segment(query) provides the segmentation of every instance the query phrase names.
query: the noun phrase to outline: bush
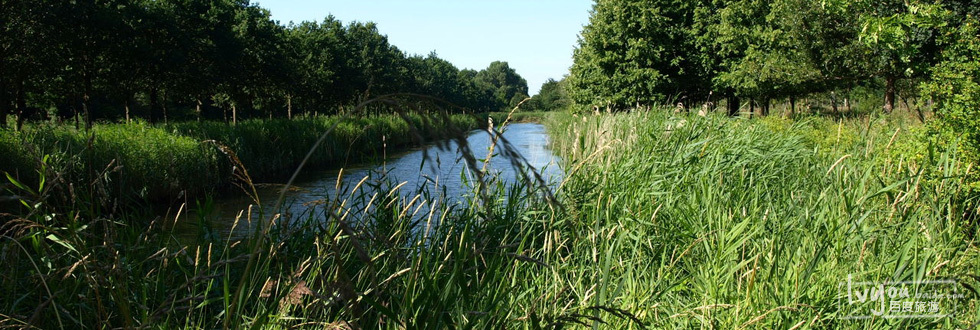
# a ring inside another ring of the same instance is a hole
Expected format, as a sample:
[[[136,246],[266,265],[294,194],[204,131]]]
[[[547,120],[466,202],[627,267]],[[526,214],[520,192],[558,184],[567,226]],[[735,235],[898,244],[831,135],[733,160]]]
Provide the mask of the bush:
[[[221,122],[189,122],[164,125],[151,125],[140,122],[129,124],[98,124],[89,132],[66,126],[37,125],[22,132],[0,130],[0,153],[6,157],[0,163],[0,172],[8,173],[21,182],[33,183],[38,181],[39,160],[48,155],[50,168],[76,187],[89,187],[101,177],[109,179],[104,192],[107,197],[132,197],[156,201],[179,197],[182,193],[200,195],[228,185],[231,181],[233,164],[215,145],[229,146],[255,181],[274,181],[282,179],[294,171],[323,133],[334,128],[306,164],[307,168],[337,167],[378,159],[384,156],[385,149],[390,152],[418,145],[419,141],[413,130],[426,142],[448,138],[453,134],[479,128],[481,121],[472,116],[458,115],[447,117],[411,115],[407,118],[411,123],[396,115],[377,115],[365,117],[308,117],[291,120],[281,119],[252,119],[231,125]]]
[[[97,178],[104,176],[109,179],[110,185],[103,187],[106,193],[113,196],[132,196],[154,200],[177,196],[180,192],[200,193],[212,190],[221,182],[217,174],[217,157],[215,150],[202,145],[196,140],[167,133],[164,129],[141,123],[128,125],[102,124],[94,126],[91,132],[82,131],[66,126],[38,126],[22,132],[0,131],[0,151],[10,156],[0,164],[0,171],[7,172],[21,182],[35,182],[39,179],[37,171],[39,162],[44,156],[49,156],[48,166],[63,179],[77,187],[91,187]]]
[[[929,94],[936,103],[935,110],[939,120],[935,122],[938,136],[947,138],[957,136],[962,136],[961,148],[973,163],[980,160],[980,30],[975,22],[968,20],[957,30],[946,37],[947,46],[942,54],[943,60],[933,68],[932,79],[922,86],[924,91]],[[944,135],[941,131],[953,133],[952,135]]]

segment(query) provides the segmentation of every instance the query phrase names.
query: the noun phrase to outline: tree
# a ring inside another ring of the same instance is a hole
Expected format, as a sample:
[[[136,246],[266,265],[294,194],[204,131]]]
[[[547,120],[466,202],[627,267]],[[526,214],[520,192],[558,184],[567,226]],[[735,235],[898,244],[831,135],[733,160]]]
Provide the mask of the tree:
[[[507,62],[495,61],[490,64],[486,69],[480,71],[476,76],[476,80],[491,87],[494,91],[494,95],[497,103],[496,109],[503,109],[512,108],[528,97],[528,88],[526,80],[514,71]]]
[[[569,78],[573,98],[578,104],[618,109],[664,102],[669,100],[706,99],[708,74],[696,50],[696,45],[691,35],[697,10],[701,4],[697,1],[663,0],[651,1],[629,0],[598,0],[592,9],[589,24],[584,27],[574,54],[574,61]]]
[[[566,93],[565,88],[566,80],[557,81],[553,79],[548,79],[542,86],[538,94],[533,97],[528,103],[528,108],[532,110],[545,111],[549,111],[567,108],[567,107],[571,105],[571,101]]]
[[[827,0],[827,6],[830,10],[842,13],[850,13],[861,26],[859,40],[863,43],[869,65],[869,75],[885,80],[884,107],[885,112],[891,112],[894,106],[898,80],[909,78],[924,78],[928,68],[936,63],[939,52],[937,45],[938,32],[947,24],[945,10],[940,2],[916,1]]]
[[[460,92],[461,96],[465,101],[460,104],[461,106],[479,111],[485,112],[499,110],[500,108],[495,95],[496,88],[488,83],[478,78],[479,72],[471,69],[464,69],[459,72],[457,81],[460,85]]]
[[[52,10],[48,2],[35,3],[23,0],[0,0],[0,23],[0,129],[7,128],[7,114],[17,114],[17,128],[19,129],[28,115],[27,96],[30,92],[40,88],[51,67],[52,56],[56,50],[50,43],[42,41],[53,40],[52,22],[55,18],[51,16]]]
[[[301,112],[334,112],[376,95],[403,92],[426,93],[472,109],[497,110],[527,97],[527,83],[504,62],[497,62],[481,72],[461,70],[435,55],[410,57],[389,42],[373,22],[345,24],[329,16],[322,23],[304,22],[285,27],[270,18],[270,12],[246,0],[98,0],[50,1],[0,0],[0,84],[0,127],[5,127],[8,114],[17,113],[19,127],[34,112],[56,108],[61,118],[84,118],[87,127],[97,120],[141,116],[152,122],[189,118],[206,119],[221,118],[233,122],[246,117],[292,117],[294,103]]]
[[[939,119],[937,123],[943,133],[965,138],[961,143],[970,161],[975,163],[980,162],[980,29],[974,16],[966,16],[968,19],[942,36],[940,43],[945,46],[941,56],[941,61],[931,70],[932,78],[922,84],[923,91],[936,102],[935,107],[936,114]]]
[[[810,30],[805,27],[793,26],[801,20],[800,10],[809,4],[802,3],[789,3],[796,0],[761,1],[757,0],[726,1],[717,11],[718,18],[705,27],[712,37],[701,40],[709,44],[708,48],[721,55],[714,81],[715,88],[727,91],[735,96],[747,97],[754,101],[761,101],[763,115],[768,113],[770,99],[785,96],[793,97],[806,91],[812,91],[818,81],[822,79],[820,72],[810,60],[805,51],[806,46],[794,32],[799,28]]]

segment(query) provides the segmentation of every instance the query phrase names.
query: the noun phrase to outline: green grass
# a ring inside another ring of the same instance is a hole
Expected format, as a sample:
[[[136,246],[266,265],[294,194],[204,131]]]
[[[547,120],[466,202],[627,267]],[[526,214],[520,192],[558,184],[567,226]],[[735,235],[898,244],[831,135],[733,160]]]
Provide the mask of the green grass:
[[[543,122],[546,118],[552,114],[552,112],[540,111],[531,111],[527,112],[523,111],[517,111],[513,112],[491,112],[488,117],[492,118],[494,123],[497,124],[503,123],[510,116],[509,122],[514,123],[538,123]]]
[[[977,320],[976,295],[970,299],[957,319],[845,321],[836,319],[838,285],[850,274],[863,281],[899,281],[954,278],[976,287],[976,281],[963,274],[976,274],[980,266],[975,239],[978,229],[963,220],[959,196],[967,169],[941,150],[918,150],[930,156],[896,154],[890,151],[916,139],[903,124],[873,118],[839,123],[817,117],[794,122],[773,118],[750,120],[698,116],[676,117],[661,113],[638,113],[606,116],[562,117],[549,123],[556,150],[564,157],[566,172],[573,172],[562,192],[571,211],[550,237],[555,247],[541,252],[563,267],[555,269],[539,294],[552,297],[540,305],[576,308],[608,304],[631,311],[653,328],[860,328],[961,327]],[[613,327],[629,327],[623,321]]]
[[[51,156],[48,166],[75,185],[87,186],[104,176],[111,178],[104,183],[110,191],[109,196],[156,201],[179,198],[186,193],[197,197],[231,184],[233,163],[218,146],[226,146],[234,152],[256,182],[282,182],[296,167],[319,137],[336,124],[324,143],[308,162],[309,168],[337,167],[379,159],[387,152],[393,152],[419,145],[419,141],[433,141],[452,136],[457,128],[463,132],[480,127],[480,121],[473,116],[457,115],[446,117],[409,115],[412,125],[396,115],[377,115],[368,117],[308,117],[291,120],[281,119],[247,120],[234,125],[218,122],[189,122],[159,126],[142,123],[128,124],[98,124],[89,132],[66,126],[38,125],[19,132],[0,130],[0,152],[9,157],[0,163],[0,172],[8,172],[22,182],[37,182],[38,161],[45,155]]]
[[[84,210],[66,211],[35,203],[0,226],[0,260],[11,269],[0,274],[0,325],[32,324],[44,328],[120,327],[187,328],[246,327],[463,328],[797,328],[963,328],[978,320],[975,294],[963,302],[962,313],[951,319],[842,321],[837,303],[838,284],[851,275],[863,281],[912,280],[954,278],[976,288],[976,281],[965,275],[978,274],[977,227],[964,220],[965,167],[942,150],[921,143],[918,129],[901,120],[866,118],[837,122],[821,118],[748,120],[723,117],[675,116],[665,111],[593,116],[551,115],[545,118],[555,151],[563,157],[566,179],[558,193],[563,206],[549,205],[520,185],[510,188],[492,186],[487,200],[415,216],[419,205],[441,202],[425,195],[408,197],[356,188],[290,219],[292,226],[276,226],[247,238],[217,238],[203,234],[193,242],[181,242],[166,228],[175,218],[162,218],[147,225],[133,225],[142,217],[105,219]],[[177,221],[199,221],[208,207],[188,207]],[[266,209],[263,216],[240,222],[263,222],[275,217]]]
[[[163,128],[139,123],[127,125],[113,124],[96,125],[91,132],[79,131],[67,126],[38,125],[22,132],[0,130],[0,148],[11,161],[0,162],[0,172],[9,173],[18,180],[31,185],[38,182],[39,161],[45,156],[50,156],[47,164],[49,170],[59,175],[49,175],[48,179],[65,181],[78,189],[102,189],[105,196],[124,198],[146,198],[154,200],[177,197],[181,191],[198,194],[213,190],[226,179],[220,176],[219,166],[222,162],[216,149],[191,138],[173,134]],[[110,180],[99,180],[104,177]]]
[[[85,211],[61,213],[42,202],[2,225],[0,257],[11,270],[0,274],[0,283],[6,294],[0,304],[0,325],[32,325],[44,328],[122,327],[199,328],[258,326],[280,328],[296,326],[321,327],[348,323],[366,327],[403,328],[439,328],[473,325],[500,327],[511,324],[514,316],[505,302],[516,284],[511,281],[517,268],[523,253],[528,247],[523,233],[517,230],[517,216],[530,216],[523,211],[536,199],[515,188],[509,196],[497,185],[491,195],[506,197],[492,199],[486,207],[435,209],[430,214],[414,215],[420,204],[436,202],[422,196],[403,197],[385,192],[368,194],[365,186],[357,185],[346,194],[324,200],[323,205],[288,219],[295,225],[274,227],[245,238],[217,238],[203,233],[193,242],[179,241],[167,226],[173,219],[158,219],[142,226],[137,213],[132,219],[101,220]],[[175,221],[196,221],[205,208],[190,209]],[[277,216],[267,215],[238,219],[242,224],[272,221]],[[363,215],[353,211],[367,209]]]

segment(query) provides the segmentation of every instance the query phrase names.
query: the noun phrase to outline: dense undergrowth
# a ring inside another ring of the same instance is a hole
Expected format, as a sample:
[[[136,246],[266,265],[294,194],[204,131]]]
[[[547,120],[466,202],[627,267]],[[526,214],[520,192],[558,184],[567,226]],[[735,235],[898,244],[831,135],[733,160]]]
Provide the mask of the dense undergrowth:
[[[854,328],[967,327],[980,319],[975,293],[968,291],[955,318],[900,320],[839,320],[838,284],[851,276],[867,281],[955,279],[975,289],[980,262],[975,241],[978,228],[963,219],[971,211],[962,197],[969,170],[949,152],[921,141],[919,130],[899,118],[861,118],[838,122],[822,118],[748,120],[716,116],[673,115],[667,112],[576,116],[558,113],[545,119],[555,151],[562,156],[566,177],[557,193],[562,205],[547,203],[527,181],[508,187],[496,183],[465,205],[446,206],[426,194],[383,193],[391,189],[364,189],[369,179],[319,203],[307,212],[284,220],[268,210],[238,220],[263,224],[250,238],[203,237],[193,242],[180,241],[165,225],[175,219],[161,218],[142,226],[123,218],[105,218],[82,209],[62,213],[40,197],[15,216],[5,215],[0,247],[0,260],[11,269],[1,274],[0,325],[43,327],[171,327],[500,328]],[[49,180],[39,192],[56,191],[57,180]]]
[[[968,167],[955,159],[955,146],[942,148],[922,142],[921,128],[911,127],[901,117],[868,117],[839,122],[823,118],[788,120],[773,117],[756,120],[668,116],[661,113],[638,113],[596,117],[564,117],[551,123],[552,138],[571,175],[562,193],[571,212],[547,237],[557,246],[543,251],[557,267],[538,291],[555,297],[551,303],[561,305],[567,292],[575,292],[574,306],[613,305],[631,311],[653,328],[966,328],[978,321],[976,293],[971,291],[955,318],[840,320],[844,313],[838,306],[839,285],[849,277],[871,282],[953,279],[964,282],[963,291],[975,286],[980,263],[975,239],[979,227],[964,220],[964,215],[976,212],[964,198]]]
[[[306,164],[311,167],[338,167],[382,158],[385,152],[394,152],[426,142],[441,139],[479,127],[483,121],[476,116],[456,115],[446,117],[409,115],[412,125],[396,114],[362,117],[320,116],[295,119],[262,119],[248,120],[232,125],[221,122],[186,122],[167,125],[131,124],[98,124],[90,131],[78,130],[66,125],[37,125],[21,132],[0,130],[0,152],[5,158],[0,164],[0,172],[10,173],[16,180],[37,183],[39,162],[46,155],[50,157],[47,163],[49,170],[63,175],[76,185],[88,185],[108,176],[105,186],[116,197],[156,201],[178,198],[185,192],[197,197],[227,186],[233,181],[232,170],[236,163],[229,154],[234,154],[257,182],[279,181],[292,172],[324,132],[331,132]]]

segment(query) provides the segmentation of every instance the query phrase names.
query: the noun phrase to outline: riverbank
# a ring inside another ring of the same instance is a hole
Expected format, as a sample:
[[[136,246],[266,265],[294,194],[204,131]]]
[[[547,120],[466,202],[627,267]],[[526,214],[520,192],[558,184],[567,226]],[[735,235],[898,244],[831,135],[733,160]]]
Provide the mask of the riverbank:
[[[0,153],[6,156],[0,164],[0,172],[8,172],[17,180],[29,185],[39,182],[38,172],[42,159],[49,176],[56,173],[61,179],[80,187],[100,185],[107,198],[118,198],[155,201],[171,200],[185,195],[200,196],[213,193],[245,178],[232,172],[244,168],[252,182],[284,181],[295,169],[324,132],[330,133],[306,164],[309,169],[336,167],[382,158],[385,152],[395,152],[419,145],[424,141],[439,140],[486,125],[478,116],[454,115],[449,117],[410,115],[411,124],[395,114],[364,117],[317,116],[292,119],[262,119],[248,120],[232,125],[221,122],[188,122],[165,125],[153,125],[142,123],[95,125],[91,131],[78,130],[70,126],[37,125],[20,132],[0,130]]]
[[[973,275],[980,265],[976,226],[966,221],[959,193],[965,186],[967,167],[950,157],[953,153],[921,145],[920,127],[895,117],[861,118],[840,122],[822,118],[788,120],[777,118],[747,119],[653,112],[580,116],[558,113],[546,119],[552,148],[561,158],[566,179],[556,193],[561,204],[551,204],[531,187],[492,185],[468,207],[452,207],[430,194],[402,195],[396,189],[367,190],[359,183],[342,196],[326,196],[286,227],[277,215],[248,213],[238,221],[266,229],[246,238],[220,237],[203,228],[193,246],[179,241],[163,224],[174,218],[162,218],[145,226],[129,226],[126,218],[103,219],[84,212],[56,212],[41,200],[32,212],[7,221],[0,256],[11,271],[0,273],[0,287],[9,299],[0,300],[0,326],[81,327],[238,328],[248,326],[278,328],[311,326],[345,328],[558,328],[563,327],[630,328],[954,328],[977,322],[975,294],[960,301],[953,318],[842,320],[856,310],[840,306],[839,284],[849,280],[871,282],[953,279],[966,288],[978,287]],[[203,215],[200,205],[185,205],[187,214]]]
[[[955,146],[938,147],[925,142],[924,127],[900,115],[864,117],[841,121],[820,117],[791,120],[769,117],[751,120],[714,116],[673,115],[657,111],[609,115],[565,116],[549,122],[555,152],[564,159],[568,179],[561,192],[569,215],[549,229],[555,233],[555,246],[543,245],[539,257],[546,263],[559,266],[548,268],[526,295],[545,298],[530,308],[549,309],[560,316],[582,311],[588,306],[608,306],[631,312],[637,321],[600,312],[607,328],[627,328],[639,321],[652,328],[749,328],[772,329],[807,328],[961,328],[978,321],[976,292],[961,300],[908,301],[939,304],[952,317],[879,318],[870,313],[885,305],[853,304],[841,293],[841,283],[857,282],[879,284],[894,281],[954,280],[963,287],[977,287],[976,271],[980,266],[977,225],[964,216],[976,212],[962,197],[969,183],[970,166],[956,161]],[[888,312],[890,316],[913,315],[908,309]],[[567,298],[558,292],[590,293]],[[846,320],[860,315],[871,318]]]
[[[546,121],[547,117],[556,112],[544,111],[517,111],[512,113],[508,112],[493,112],[488,115],[488,117],[493,119],[494,124],[500,124],[509,119],[509,123],[542,123]]]

